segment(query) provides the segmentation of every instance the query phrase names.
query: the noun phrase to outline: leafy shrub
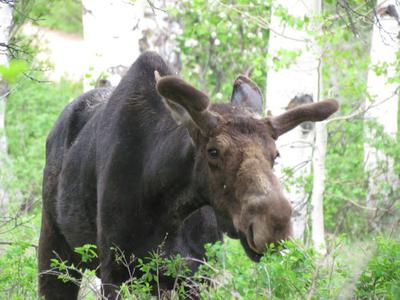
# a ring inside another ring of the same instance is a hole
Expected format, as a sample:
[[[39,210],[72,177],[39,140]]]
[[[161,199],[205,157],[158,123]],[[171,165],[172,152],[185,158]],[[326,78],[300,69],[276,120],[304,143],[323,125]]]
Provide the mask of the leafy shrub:
[[[191,275],[187,265],[187,260],[178,255],[172,258],[164,258],[160,251],[151,252],[146,259],[135,258],[134,256],[126,257],[119,249],[115,249],[117,262],[129,271],[130,277],[120,288],[120,294],[123,299],[140,299],[149,298],[158,293],[159,298],[165,292],[157,288],[160,276],[168,276],[176,278],[174,288],[171,292],[166,292],[172,299],[184,299],[194,291],[200,292],[201,299],[231,299],[235,298],[246,299],[303,299],[309,297],[313,299],[332,298],[337,294],[347,275],[347,270],[330,256],[329,263],[326,262],[326,258],[318,256],[311,248],[306,248],[291,241],[285,243],[285,250],[278,252],[272,246],[258,264],[254,263],[247,257],[238,241],[227,239],[226,243],[217,242],[213,245],[206,245],[206,251],[207,261],[203,262],[196,273]],[[59,270],[55,275],[64,281],[75,279],[68,277],[71,271],[76,271],[85,276],[93,276],[93,269],[87,273],[78,267],[54,258],[51,265]],[[83,259],[95,257],[93,245],[86,245],[74,251],[81,254]],[[331,275],[335,270],[335,276]]]
[[[246,257],[239,242],[228,239],[225,244],[207,245],[208,262],[203,265],[196,276],[208,277],[213,282],[211,286],[203,285],[202,294],[205,299],[231,299],[235,298],[246,299],[303,299],[310,297],[317,299],[334,297],[337,293],[339,287],[346,275],[346,269],[337,262],[328,263],[311,249],[300,245],[290,240],[284,244],[285,250],[277,253],[275,248],[270,248],[259,263],[255,263]],[[332,277],[329,272],[334,268],[336,276]]]
[[[376,252],[369,262],[366,270],[361,274],[356,292],[357,297],[361,299],[400,299],[400,240],[378,237],[376,241],[377,243],[377,247]]]
[[[2,212],[0,218],[0,299],[37,299],[37,256],[36,249],[40,226],[40,215],[42,170],[44,165],[45,141],[48,134],[56,119],[66,103],[81,92],[81,85],[63,81],[58,84],[42,83],[25,79],[21,79],[10,85],[11,92],[7,100],[6,113],[6,129],[9,159],[8,165],[11,170],[5,183],[8,189],[9,203],[6,213]],[[6,170],[0,170],[1,175]],[[29,214],[24,213],[29,210]]]
[[[9,245],[0,247],[0,299],[11,299],[15,300],[30,299],[36,299],[37,291],[37,261],[36,256],[37,256],[35,244],[31,243],[32,237],[37,237],[37,232],[31,228],[19,228],[19,230],[13,230],[14,237],[9,240]],[[4,226],[1,226],[1,240],[4,241],[3,238],[7,236],[4,232],[6,231]],[[24,220],[26,223],[32,221],[30,220]]]
[[[158,292],[151,287],[157,286],[160,276],[171,276],[177,278],[173,291],[167,293],[171,299],[184,299],[194,290],[200,293],[200,299],[333,299],[341,296],[344,288],[348,292],[353,290],[354,284],[348,285],[349,278],[353,275],[348,265],[344,263],[346,254],[341,253],[342,245],[337,243],[334,250],[326,255],[320,256],[312,249],[303,246],[294,241],[289,241],[284,244],[285,249],[279,252],[273,247],[268,250],[259,263],[252,262],[245,254],[239,242],[227,238],[225,243],[218,242],[213,245],[206,245],[207,260],[202,263],[197,273],[192,276],[186,266],[187,260],[178,255],[173,258],[163,258],[160,251],[153,252],[145,259],[138,259],[133,256],[128,258],[117,248],[117,262],[131,271],[131,278],[120,287],[120,294],[123,299],[148,299]],[[354,297],[358,299],[399,299],[400,293],[400,241],[387,238],[378,238],[376,252],[361,275],[355,287]],[[76,270],[87,277],[95,275],[93,270],[86,272],[65,262],[54,259],[52,265],[60,270],[59,276],[60,280],[70,280],[67,271]],[[94,245],[86,245],[75,250],[84,258],[89,259],[96,257]],[[361,251],[360,248],[349,245],[355,251]],[[139,273],[132,269],[133,263]],[[158,297],[162,296],[163,291],[159,291]],[[92,290],[94,294],[100,292]]]
[[[42,172],[44,164],[45,148],[45,142],[48,134],[58,116],[68,101],[80,94],[82,89],[80,84],[71,83],[64,80],[57,84],[51,83],[42,83],[26,79],[11,86],[11,92],[7,100],[6,115],[6,130],[8,141],[8,149],[9,155],[12,161],[13,175],[12,179],[15,190],[19,190],[25,202],[31,202],[38,201],[41,193],[41,188]]]

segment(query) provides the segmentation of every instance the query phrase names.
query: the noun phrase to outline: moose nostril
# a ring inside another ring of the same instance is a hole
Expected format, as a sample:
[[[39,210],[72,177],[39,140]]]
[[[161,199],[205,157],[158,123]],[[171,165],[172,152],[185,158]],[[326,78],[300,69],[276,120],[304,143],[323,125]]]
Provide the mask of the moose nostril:
[[[253,249],[257,249],[256,248],[254,240],[254,236],[253,223],[251,223],[249,227],[248,236],[248,241],[250,245]]]

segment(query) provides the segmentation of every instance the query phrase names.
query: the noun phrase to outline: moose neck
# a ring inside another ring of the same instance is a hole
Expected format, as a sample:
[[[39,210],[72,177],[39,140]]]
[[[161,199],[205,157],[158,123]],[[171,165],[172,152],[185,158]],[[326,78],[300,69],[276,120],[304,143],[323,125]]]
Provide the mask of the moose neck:
[[[174,220],[174,224],[179,226],[183,221],[187,217],[192,213],[203,206],[211,204],[211,200],[208,182],[206,164],[202,159],[201,155],[196,150],[194,145],[190,142],[186,147],[182,147],[179,154],[183,160],[187,160],[183,163],[191,169],[189,170],[178,170],[184,174],[185,172],[188,178],[181,178],[181,182],[184,183],[184,187],[181,192],[171,199],[169,199],[168,211],[167,214],[169,220]],[[189,138],[187,133],[187,139],[182,139],[186,142]],[[186,129],[181,128],[178,130],[185,130],[186,134]]]
[[[114,133],[119,135],[121,141],[130,149],[138,149],[138,141],[128,128],[141,128],[152,138],[146,141],[146,148],[148,153],[143,154],[143,174],[145,202],[151,212],[152,217],[158,222],[162,222],[167,226],[177,227],[186,217],[199,208],[210,203],[209,197],[206,166],[197,151],[186,128],[182,126],[178,126],[163,103],[155,88],[154,70],[158,70],[162,76],[170,73],[163,61],[153,58],[153,66],[149,66],[140,62],[134,64],[114,91],[107,106],[105,127],[110,123],[114,124]],[[118,119],[118,123],[111,122]]]

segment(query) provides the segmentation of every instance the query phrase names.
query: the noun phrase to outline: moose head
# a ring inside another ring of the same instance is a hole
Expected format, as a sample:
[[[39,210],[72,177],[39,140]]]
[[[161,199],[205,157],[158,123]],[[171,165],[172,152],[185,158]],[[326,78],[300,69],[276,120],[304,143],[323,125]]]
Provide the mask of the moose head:
[[[217,212],[231,228],[234,236],[239,238],[249,257],[257,261],[269,245],[291,237],[292,227],[291,221],[292,209],[290,203],[284,195],[279,181],[273,171],[274,163],[279,154],[275,143],[279,136],[306,121],[322,121],[338,110],[338,103],[334,100],[326,100],[316,103],[299,106],[275,117],[260,118],[262,111],[262,96],[260,90],[255,83],[245,76],[240,76],[235,80],[230,104],[211,104],[208,96],[177,76],[168,76],[162,77],[155,71],[157,92],[162,96],[165,105],[177,123],[186,127],[196,149],[196,159],[202,160],[211,196],[211,204]]]

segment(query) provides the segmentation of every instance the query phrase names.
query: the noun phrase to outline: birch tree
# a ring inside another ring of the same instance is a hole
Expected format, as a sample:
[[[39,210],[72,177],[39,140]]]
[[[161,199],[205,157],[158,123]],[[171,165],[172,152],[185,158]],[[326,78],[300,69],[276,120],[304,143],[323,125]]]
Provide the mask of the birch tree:
[[[7,196],[6,191],[4,187],[4,181],[3,179],[7,154],[7,144],[5,132],[5,116],[6,100],[8,89],[6,82],[2,81],[0,77],[0,172],[0,209],[4,208],[7,203]],[[12,26],[12,4],[5,1],[0,1],[0,65],[4,66],[8,66],[7,46],[9,42],[11,26]]]
[[[285,23],[279,16],[282,12],[299,19],[311,18],[320,11],[321,7],[320,1],[315,0],[299,1],[279,0],[274,2],[271,18],[271,27],[269,44],[267,85],[266,92],[266,110],[275,116],[290,107],[287,103],[291,104],[299,99],[298,104],[302,104],[304,97],[318,101],[320,92],[319,64],[319,50],[305,28],[297,29]],[[282,159],[278,171],[282,174],[282,170],[287,168],[292,170],[294,178],[299,178],[309,175],[312,157],[314,139],[315,135],[312,126],[304,124],[282,136],[278,142],[278,146]],[[294,210],[293,220],[295,237],[302,238],[306,227],[307,195],[302,185],[295,186],[291,185],[287,195],[292,202]],[[314,191],[312,215],[316,219],[312,226],[321,226],[316,234],[323,236],[323,229],[322,204],[317,202],[323,200],[316,195],[321,195],[324,187],[320,185],[320,190]],[[317,139],[323,139],[324,128],[318,127]],[[314,159],[314,164],[323,167],[323,161],[320,156],[318,160]],[[286,60],[290,63],[288,67],[284,66]],[[324,152],[317,149],[318,153],[322,155]],[[322,176],[323,172],[315,175]]]
[[[170,15],[169,10],[173,7],[179,7],[181,1],[177,0],[157,0],[153,1],[144,1],[144,14],[143,19],[140,23],[140,28],[141,36],[139,43],[140,52],[151,50],[158,52],[164,59],[172,69],[173,72],[178,73],[181,69],[180,50],[177,46],[176,37],[182,34],[181,24],[174,18]]]
[[[84,90],[92,89],[99,77],[106,77],[114,85],[116,85],[127,68],[139,54],[139,47],[138,42],[140,38],[140,33],[138,27],[139,22],[143,15],[144,1],[138,1],[134,3],[121,0],[82,0],[83,12],[82,20],[83,24],[84,41],[86,50],[87,72],[84,82]]]
[[[389,79],[396,75],[395,65],[400,45],[400,21],[399,17],[400,11],[400,6],[399,1],[392,1],[379,1],[375,12],[370,55],[371,62],[371,66],[368,73],[367,88],[369,97],[366,100],[366,107],[372,107],[365,113],[365,121],[374,121],[383,128],[383,132],[390,137],[396,138],[397,128],[398,120],[397,122],[399,91],[399,83],[391,83]],[[371,145],[368,141],[373,141],[376,137],[376,131],[366,123],[365,130],[366,143],[364,145],[364,155],[365,169],[368,174],[368,192],[366,200],[367,207],[376,208],[378,199],[387,200],[389,190],[383,191],[382,183],[391,186],[396,185],[397,180],[393,168],[394,163],[393,159],[380,150]],[[387,68],[385,72],[381,72],[379,68]]]
[[[163,9],[167,4],[165,0],[161,0],[149,2],[144,0],[135,1],[113,0],[82,0],[83,8],[83,23],[84,39],[87,51],[85,54],[88,62],[86,79],[84,81],[84,89],[87,90],[93,87],[99,78],[106,77],[112,85],[116,85],[137,56],[144,51],[151,50],[159,52],[171,66],[175,66],[175,70],[179,71],[179,54],[174,42],[175,36],[180,33],[180,28],[178,23],[171,20]],[[168,1],[170,5],[178,1]]]
[[[326,250],[325,239],[324,220],[323,205],[325,186],[325,162],[327,146],[327,135],[326,121],[315,123],[315,133],[314,148],[312,160],[313,174],[313,179],[311,201],[311,236],[314,247],[323,254]],[[315,43],[316,50],[315,50],[318,56],[317,80],[314,94],[317,102],[321,100],[322,90],[323,85],[322,82],[322,73],[321,69],[322,63],[322,53],[320,48]],[[321,15],[322,11],[322,2],[319,0],[314,0],[313,5],[314,11],[317,15]],[[318,30],[315,26],[313,30]]]

